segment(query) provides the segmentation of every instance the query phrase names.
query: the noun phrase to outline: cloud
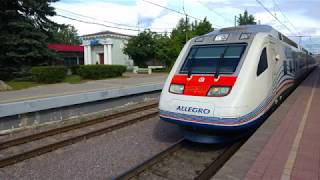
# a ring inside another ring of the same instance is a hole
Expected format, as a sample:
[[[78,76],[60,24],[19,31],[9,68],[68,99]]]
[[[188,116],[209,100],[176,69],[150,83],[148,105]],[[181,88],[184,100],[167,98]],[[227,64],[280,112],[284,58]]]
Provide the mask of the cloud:
[[[167,6],[167,1],[165,0],[148,0],[150,3],[148,3],[142,0],[137,0],[136,4],[136,8],[138,12],[141,17],[156,18],[161,14],[161,12],[165,11],[162,7],[156,6],[152,4],[151,3],[154,3],[158,4],[162,6]]]
[[[135,27],[129,27],[132,29],[137,29],[139,20],[141,27],[150,27],[155,19],[156,19],[167,14],[163,8],[159,7],[153,5],[140,0],[134,3],[125,3],[127,4],[96,0],[92,1],[86,1],[80,0],[70,1],[61,1],[53,4],[53,6],[57,8],[56,10],[58,14],[86,21],[101,23],[110,26],[119,26],[108,22],[114,22],[120,24],[125,24],[131,26],[137,26]],[[59,23],[72,24],[77,28],[80,35],[92,33],[99,31],[106,30],[110,30],[130,34],[135,34],[138,32],[132,31],[122,30],[95,25],[83,23],[60,17],[52,17],[53,20]],[[154,0],[153,1],[166,7],[167,1],[163,0],[158,1]],[[92,17],[93,18],[87,18],[76,14]],[[75,14],[69,12],[71,12],[77,13]]]
[[[140,29],[149,28],[155,31],[169,31],[176,26],[178,20],[185,16],[145,2],[148,1],[183,12],[182,7],[183,0],[174,0],[172,1],[166,0],[94,0],[66,0],[52,3],[57,9],[58,14],[74,18],[102,23],[111,26],[120,26],[107,22],[107,21],[134,26],[130,28],[137,29],[138,21]],[[248,9],[250,14],[254,14],[256,20],[260,20],[262,24],[268,24],[287,35],[297,34],[289,31],[256,2],[256,0],[184,0],[185,11],[190,15],[202,19],[205,17],[215,26],[226,27],[233,26],[234,22],[234,16],[239,14]],[[318,8],[320,5],[320,1],[313,0],[307,3],[304,3],[297,0],[260,0],[264,5],[294,32],[299,32],[303,35],[320,35],[319,21],[320,12]],[[137,31],[122,30],[95,25],[91,25],[62,18],[63,17],[54,17],[53,20],[59,23],[73,24],[77,29],[80,35],[106,30],[116,31],[117,32],[131,34],[137,34]],[[85,16],[89,16],[96,19],[90,19],[59,10],[60,9],[71,11]]]
[[[134,6],[120,5],[112,3],[103,2],[97,1],[92,2],[84,1],[86,2],[72,3],[58,2],[53,4],[56,9],[57,13],[63,15],[74,18],[92,22],[97,22],[112,26],[113,24],[105,22],[106,21],[115,22],[123,24],[127,24],[132,26],[136,25],[137,21],[137,12]],[[60,23],[65,23],[74,25],[78,30],[80,35],[97,32],[97,31],[106,30],[106,27],[94,25],[87,24],[79,22],[61,18],[62,17],[55,17],[52,19]],[[81,15],[93,17],[95,19],[87,18],[70,13],[68,11],[76,13]],[[121,12],[122,16],[119,16],[119,12]]]
[[[179,20],[180,18],[181,20],[181,15],[179,15],[175,13],[168,13],[167,15],[160,17],[162,18],[156,19],[155,19],[153,23],[150,27],[152,28],[150,29],[155,29],[156,31],[160,31],[165,32],[163,31],[171,32],[172,28],[174,28]]]

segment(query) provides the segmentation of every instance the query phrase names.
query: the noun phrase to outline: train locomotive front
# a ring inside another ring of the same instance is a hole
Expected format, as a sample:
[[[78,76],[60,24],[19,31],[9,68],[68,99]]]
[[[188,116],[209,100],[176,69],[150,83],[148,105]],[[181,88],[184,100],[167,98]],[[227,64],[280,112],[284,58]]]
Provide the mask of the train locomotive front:
[[[277,73],[283,71],[281,57],[284,56],[282,50],[284,47],[277,45],[278,40],[274,37],[279,34],[271,26],[243,26],[236,28],[228,28],[216,31],[190,40],[184,47],[179,56],[168,77],[161,94],[159,106],[160,112],[160,119],[169,122],[179,125],[183,130],[185,138],[195,142],[208,143],[212,143],[223,142],[236,139],[244,135],[260,124],[264,120],[267,113],[283,92],[292,86],[294,82],[294,76],[289,74]]]

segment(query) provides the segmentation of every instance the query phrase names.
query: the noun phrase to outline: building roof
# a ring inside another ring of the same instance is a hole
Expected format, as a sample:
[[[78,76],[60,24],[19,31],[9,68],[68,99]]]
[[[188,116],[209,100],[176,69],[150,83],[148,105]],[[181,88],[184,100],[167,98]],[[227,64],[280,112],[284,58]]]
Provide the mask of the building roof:
[[[79,45],[75,45],[59,44],[50,44],[49,43],[48,48],[54,50],[58,52],[84,52],[84,47]]]
[[[128,37],[132,37],[134,36],[130,35],[114,32],[110,31],[100,31],[102,32],[98,32],[96,33],[83,35],[82,37],[87,37],[94,36],[107,35],[122,36]]]

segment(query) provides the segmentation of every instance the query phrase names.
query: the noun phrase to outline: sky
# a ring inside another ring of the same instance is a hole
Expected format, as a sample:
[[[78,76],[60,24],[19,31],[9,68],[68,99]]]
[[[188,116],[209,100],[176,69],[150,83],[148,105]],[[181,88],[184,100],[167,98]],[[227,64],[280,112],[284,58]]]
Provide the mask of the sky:
[[[178,21],[183,15],[162,7],[166,7],[181,12],[198,19],[204,19],[205,17],[213,24],[214,28],[218,28],[234,26],[234,22],[235,16],[237,16],[245,10],[254,15],[257,21],[262,24],[267,24],[272,26],[292,39],[301,44],[311,51],[320,53],[320,12],[318,7],[320,7],[320,0],[170,0],[74,0],[61,0],[51,5],[56,8],[57,16],[52,18],[55,22],[74,25],[78,31],[79,35],[88,34],[106,30],[133,35],[145,29],[150,29],[156,32],[170,32],[176,25]],[[290,36],[312,36],[299,38]],[[257,2],[260,1],[267,10]],[[154,4],[164,6],[160,7]],[[194,19],[190,17],[191,20],[196,20]],[[92,23],[98,23],[99,25]],[[276,18],[280,21],[279,23]]]

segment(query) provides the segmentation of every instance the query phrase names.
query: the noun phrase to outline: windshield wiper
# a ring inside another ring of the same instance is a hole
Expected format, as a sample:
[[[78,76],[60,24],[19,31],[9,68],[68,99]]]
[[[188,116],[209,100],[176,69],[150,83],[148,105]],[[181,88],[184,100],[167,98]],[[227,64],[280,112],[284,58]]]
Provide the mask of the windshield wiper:
[[[192,74],[192,70],[193,66],[194,58],[198,50],[198,47],[192,55],[190,60],[191,62],[190,61],[190,66],[188,68],[187,77],[190,78]]]
[[[188,69],[187,76],[189,79],[191,77],[192,71],[192,67],[191,65]],[[192,63],[191,62],[191,64],[192,64]]]
[[[222,61],[223,62],[225,54],[229,47],[228,45],[223,52],[224,53],[221,53],[219,60],[217,62],[215,70],[215,75],[214,73],[215,78],[218,78],[219,74],[220,74],[219,69],[220,65],[220,61]]]

